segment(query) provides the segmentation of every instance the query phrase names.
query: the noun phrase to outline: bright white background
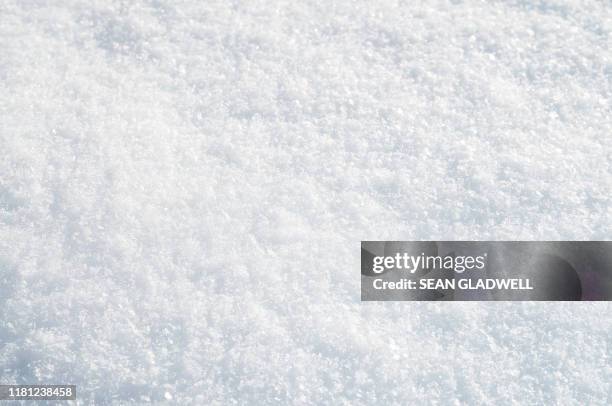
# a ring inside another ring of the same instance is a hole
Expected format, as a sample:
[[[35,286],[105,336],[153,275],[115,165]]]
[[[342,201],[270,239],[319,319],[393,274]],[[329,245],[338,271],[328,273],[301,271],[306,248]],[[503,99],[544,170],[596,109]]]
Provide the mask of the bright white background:
[[[612,307],[606,303],[360,303],[359,241],[371,239],[608,239],[612,237],[612,7],[605,1],[367,1],[84,1],[0,0],[0,377],[3,383],[77,383],[81,400],[105,404],[115,400],[189,404],[276,403],[389,404],[458,403],[521,404],[609,404],[612,397]]]

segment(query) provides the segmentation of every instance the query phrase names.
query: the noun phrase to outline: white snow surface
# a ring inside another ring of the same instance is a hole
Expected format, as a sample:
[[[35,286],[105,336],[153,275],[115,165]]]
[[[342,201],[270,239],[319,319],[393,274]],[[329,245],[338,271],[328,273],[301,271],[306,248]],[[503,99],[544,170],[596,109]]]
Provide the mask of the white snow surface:
[[[80,403],[255,404],[612,404],[612,306],[607,303],[360,303],[360,240],[482,239],[611,239],[612,229],[612,4],[607,1],[204,1],[0,0],[0,383],[70,383],[78,385]]]

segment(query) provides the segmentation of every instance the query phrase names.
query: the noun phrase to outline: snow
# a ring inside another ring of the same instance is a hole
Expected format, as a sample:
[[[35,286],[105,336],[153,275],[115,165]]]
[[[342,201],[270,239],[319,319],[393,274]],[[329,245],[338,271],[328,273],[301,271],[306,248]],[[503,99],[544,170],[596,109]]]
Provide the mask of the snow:
[[[503,240],[610,239],[612,235],[612,8],[608,2],[586,1],[219,1],[90,1],[0,0],[0,376],[2,383],[75,383],[81,403],[144,402],[183,404],[462,404],[609,404],[612,400],[612,307],[607,303],[360,303],[359,240]]]

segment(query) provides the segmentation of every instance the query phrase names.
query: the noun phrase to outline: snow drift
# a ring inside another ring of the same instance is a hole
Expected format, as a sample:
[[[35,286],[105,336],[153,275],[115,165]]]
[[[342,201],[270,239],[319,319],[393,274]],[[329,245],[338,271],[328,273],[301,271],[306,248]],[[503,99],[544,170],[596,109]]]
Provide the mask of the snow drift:
[[[480,239],[609,239],[612,235],[612,55],[609,51],[612,29],[612,7],[603,1],[336,1],[87,1],[1,0],[0,7],[0,375],[3,383],[75,383],[82,403],[145,402],[184,404],[329,404],[518,403],[609,404],[612,394],[610,305],[606,303],[361,303],[359,299],[359,240]]]

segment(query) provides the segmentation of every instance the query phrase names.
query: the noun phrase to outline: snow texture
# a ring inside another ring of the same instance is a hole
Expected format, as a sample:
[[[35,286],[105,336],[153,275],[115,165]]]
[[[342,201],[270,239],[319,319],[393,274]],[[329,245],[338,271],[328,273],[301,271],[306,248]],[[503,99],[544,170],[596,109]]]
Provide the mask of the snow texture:
[[[76,383],[81,403],[254,404],[612,404],[612,306],[607,303],[360,303],[360,240],[477,239],[611,239],[612,231],[612,4],[608,1],[296,1],[244,0],[206,1],[0,0],[0,376],[2,383]]]

